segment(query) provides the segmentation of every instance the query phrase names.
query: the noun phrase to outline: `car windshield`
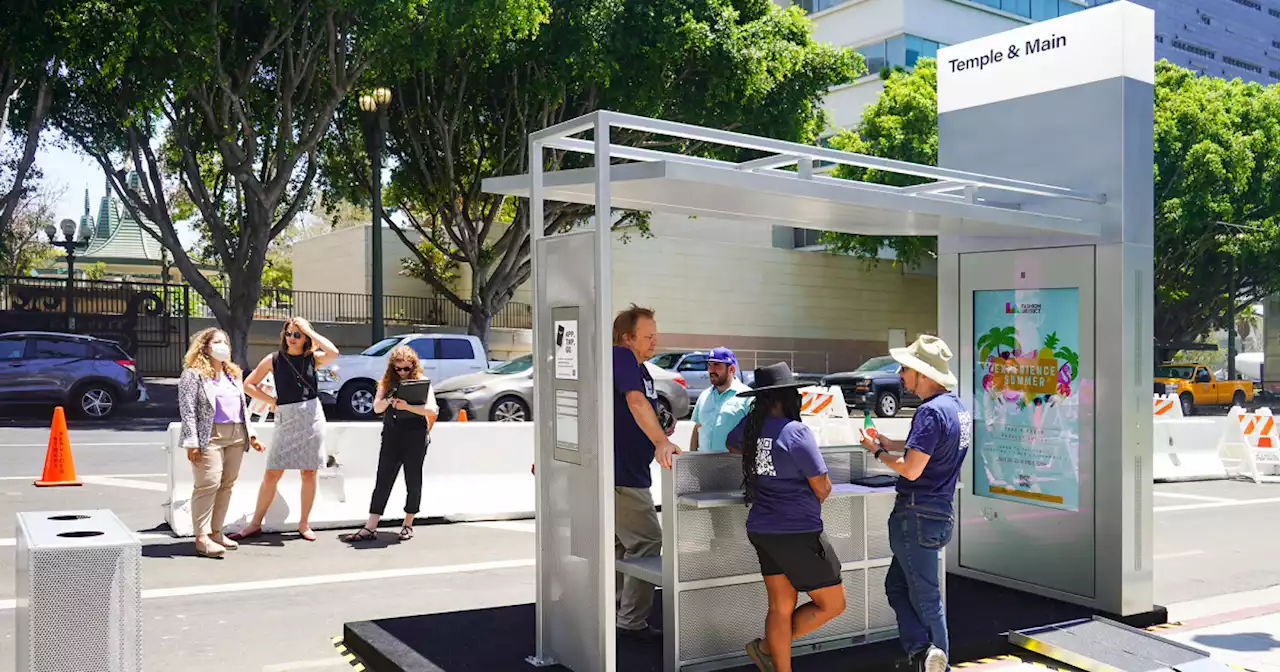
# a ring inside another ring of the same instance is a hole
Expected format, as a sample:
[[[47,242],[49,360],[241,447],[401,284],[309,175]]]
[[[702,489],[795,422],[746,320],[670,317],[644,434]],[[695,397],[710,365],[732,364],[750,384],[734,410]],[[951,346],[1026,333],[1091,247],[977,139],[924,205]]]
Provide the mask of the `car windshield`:
[[[390,350],[400,343],[401,338],[397,337],[385,339],[373,345],[360,353],[364,356],[383,356],[390,352]]]
[[[684,354],[685,353],[675,352],[673,353],[665,353],[652,357],[649,362],[660,368],[665,369],[674,368]]]
[[[1193,378],[1195,367],[1191,366],[1171,366],[1167,365],[1158,367],[1156,373],[1156,377],[1162,378],[1183,379],[1189,380]]]
[[[532,368],[532,355],[526,355],[508,361],[500,365],[489,370],[488,373],[495,374],[513,374],[525,372]]]
[[[856,372],[878,372],[895,373],[898,369],[898,363],[891,357],[886,356],[882,357],[875,357],[865,362],[854,371]]]

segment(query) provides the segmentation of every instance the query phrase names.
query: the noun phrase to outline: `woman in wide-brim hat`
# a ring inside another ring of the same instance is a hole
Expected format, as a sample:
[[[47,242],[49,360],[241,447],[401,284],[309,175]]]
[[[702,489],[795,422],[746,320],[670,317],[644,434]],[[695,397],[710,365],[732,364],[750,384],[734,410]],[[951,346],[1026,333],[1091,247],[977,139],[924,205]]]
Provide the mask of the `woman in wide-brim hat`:
[[[833,489],[814,434],[801,420],[801,388],[809,385],[799,381],[784,362],[755,370],[755,389],[738,393],[740,397],[755,398],[750,412],[730,434],[727,443],[742,450],[745,499],[750,508],[746,523],[748,537],[757,552],[769,600],[764,639],[757,638],[745,646],[748,654],[760,670],[790,672],[791,641],[809,633],[840,614],[846,606],[839,559],[824,534],[821,513],[822,503]],[[812,601],[796,609],[799,592],[807,593]]]

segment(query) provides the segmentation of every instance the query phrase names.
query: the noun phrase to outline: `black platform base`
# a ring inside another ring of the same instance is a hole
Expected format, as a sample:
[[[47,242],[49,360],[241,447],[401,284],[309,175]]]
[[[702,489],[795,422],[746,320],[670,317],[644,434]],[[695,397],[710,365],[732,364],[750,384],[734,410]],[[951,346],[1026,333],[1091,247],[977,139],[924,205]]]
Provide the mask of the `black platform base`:
[[[535,653],[535,605],[523,604],[514,606],[349,623],[344,626],[344,644],[375,672],[533,672],[526,658]],[[1167,611],[1161,606],[1146,614],[1123,618],[1097,612],[1078,606],[950,574],[947,581],[948,624],[952,647],[951,659],[957,663],[1016,652],[1006,639],[1007,632],[1099,615],[1142,629],[1167,622]],[[805,671],[821,672],[883,672],[905,664],[896,640],[809,655],[796,659]],[[617,648],[617,672],[662,672],[661,643],[639,643],[620,638]],[[661,628],[661,590],[659,590],[650,623]],[[750,666],[737,668],[745,672],[755,669]],[[759,618],[763,629],[764,604]],[[558,666],[547,670],[566,670]]]

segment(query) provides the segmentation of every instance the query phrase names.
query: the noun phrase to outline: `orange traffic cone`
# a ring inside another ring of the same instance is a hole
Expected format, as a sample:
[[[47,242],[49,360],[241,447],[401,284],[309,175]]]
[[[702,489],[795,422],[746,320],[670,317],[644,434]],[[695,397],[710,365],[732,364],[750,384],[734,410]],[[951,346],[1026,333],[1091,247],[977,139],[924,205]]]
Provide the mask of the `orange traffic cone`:
[[[35,486],[78,486],[83,484],[76,478],[64,411],[63,407],[57,407],[54,413],[43,472],[41,479],[35,481]]]
[[[462,422],[464,423],[468,421],[467,413],[465,409],[460,409],[457,422]]]

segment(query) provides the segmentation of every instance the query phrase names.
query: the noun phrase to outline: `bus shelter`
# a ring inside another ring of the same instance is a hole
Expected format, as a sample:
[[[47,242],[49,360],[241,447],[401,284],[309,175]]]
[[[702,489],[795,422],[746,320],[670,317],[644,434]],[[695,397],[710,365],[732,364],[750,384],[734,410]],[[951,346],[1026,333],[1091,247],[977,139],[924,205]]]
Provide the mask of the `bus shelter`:
[[[1124,616],[1152,609],[1151,426],[1153,67],[1154,18],[1150,9],[1121,1],[939,51],[939,166],[926,166],[603,110],[532,133],[529,139],[531,173],[486,179],[485,191],[530,198],[531,222],[541,222],[547,200],[595,206],[595,217],[580,229],[548,235],[533,225],[534,330],[537,508],[537,664],[559,663],[578,671],[615,670],[615,570],[643,575],[671,590],[683,549],[672,525],[697,502],[664,481],[664,556],[659,567],[623,568],[614,559],[611,344],[613,216],[615,210],[657,211],[857,234],[938,236],[938,331],[955,351],[959,393],[973,412],[973,440],[957,501],[958,532],[947,552],[947,571]],[[691,640],[715,636],[677,613],[696,599],[683,591],[676,600],[666,594],[666,670],[727,662],[730,654],[682,655]],[[748,158],[734,163],[636,146],[638,133],[733,150]],[[924,177],[924,184],[898,188],[825,175],[836,164]],[[552,151],[591,155],[594,167],[543,172],[544,158]],[[722,591],[723,603],[707,592],[704,612],[744,616],[743,607]],[[708,591],[738,581],[714,574],[703,578]],[[862,509],[868,539],[877,533],[869,505]],[[882,588],[864,580],[865,596]]]

